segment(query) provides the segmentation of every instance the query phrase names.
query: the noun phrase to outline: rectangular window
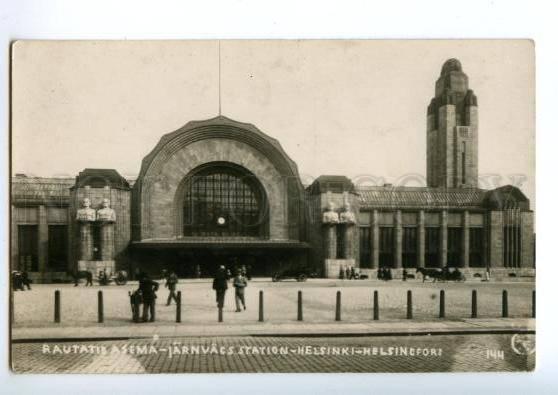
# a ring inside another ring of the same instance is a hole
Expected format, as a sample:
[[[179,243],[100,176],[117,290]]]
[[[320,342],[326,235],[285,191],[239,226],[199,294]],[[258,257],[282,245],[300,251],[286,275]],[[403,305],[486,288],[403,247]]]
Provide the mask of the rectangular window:
[[[67,271],[68,255],[68,225],[49,225],[48,230],[48,264],[47,266],[49,271]]]
[[[359,227],[359,240],[360,262],[360,268],[372,268],[371,255],[371,231],[370,227]]]
[[[459,267],[460,265],[461,254],[462,246],[462,228],[452,227],[448,227],[447,252],[447,265],[451,267]]]
[[[417,227],[403,227],[402,253],[403,267],[408,268],[413,268],[417,266]]]
[[[484,239],[484,235],[483,228],[478,227],[474,227],[469,229],[469,267],[484,267],[485,265],[483,259]]]
[[[18,225],[18,246],[19,266],[19,270],[24,270],[30,272],[38,272],[38,225]]]
[[[439,267],[439,257],[440,235],[440,229],[437,227],[425,227],[425,267]]]
[[[394,259],[394,231],[393,227],[379,227],[379,261],[380,267],[393,267]]]

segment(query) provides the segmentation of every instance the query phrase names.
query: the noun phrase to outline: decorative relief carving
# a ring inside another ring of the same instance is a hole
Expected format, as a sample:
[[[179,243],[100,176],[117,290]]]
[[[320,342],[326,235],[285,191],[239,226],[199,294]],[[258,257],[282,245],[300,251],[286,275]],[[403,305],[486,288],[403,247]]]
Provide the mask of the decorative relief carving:
[[[323,213],[323,217],[322,222],[325,224],[335,224],[339,223],[339,215],[335,210],[335,208],[333,202],[329,201],[328,204],[328,209]]]

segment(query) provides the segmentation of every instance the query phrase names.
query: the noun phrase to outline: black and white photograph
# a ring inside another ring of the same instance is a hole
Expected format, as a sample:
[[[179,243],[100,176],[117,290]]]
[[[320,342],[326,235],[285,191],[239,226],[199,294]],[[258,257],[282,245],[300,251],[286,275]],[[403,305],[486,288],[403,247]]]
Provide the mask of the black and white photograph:
[[[233,40],[111,41],[16,40],[11,44],[10,225],[10,364],[14,374],[77,373],[324,373],[523,372],[535,370],[536,346],[535,46],[532,40]]]

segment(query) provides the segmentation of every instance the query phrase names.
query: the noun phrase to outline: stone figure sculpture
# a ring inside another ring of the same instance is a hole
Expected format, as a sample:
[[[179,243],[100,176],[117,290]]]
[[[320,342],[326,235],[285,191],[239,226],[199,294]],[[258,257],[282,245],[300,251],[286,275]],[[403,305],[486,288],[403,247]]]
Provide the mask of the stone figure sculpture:
[[[97,219],[98,221],[107,222],[114,222],[116,221],[116,217],[115,210],[111,208],[110,207],[110,203],[109,199],[104,198],[102,204],[102,208],[97,211]]]
[[[335,224],[339,222],[339,214],[334,210],[334,206],[333,202],[330,201],[328,204],[328,209],[324,212],[323,217],[323,221],[321,221],[325,224]]]
[[[351,209],[350,203],[347,200],[344,205],[344,210],[341,212],[340,217],[340,222],[343,223],[348,224],[352,224],[356,223],[356,220],[354,212]]]
[[[77,221],[84,222],[91,222],[96,220],[96,214],[95,210],[90,207],[91,203],[89,198],[85,198],[82,203],[83,207],[77,211],[76,217]]]

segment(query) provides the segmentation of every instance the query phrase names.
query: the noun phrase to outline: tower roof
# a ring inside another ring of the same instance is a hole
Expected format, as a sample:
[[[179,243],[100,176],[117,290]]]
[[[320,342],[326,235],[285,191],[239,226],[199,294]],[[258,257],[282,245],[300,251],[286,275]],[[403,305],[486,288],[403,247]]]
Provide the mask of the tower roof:
[[[455,58],[451,58],[446,61],[443,65],[441,71],[441,76],[447,75],[449,73],[453,71],[463,72],[462,71],[462,66],[459,60]]]

